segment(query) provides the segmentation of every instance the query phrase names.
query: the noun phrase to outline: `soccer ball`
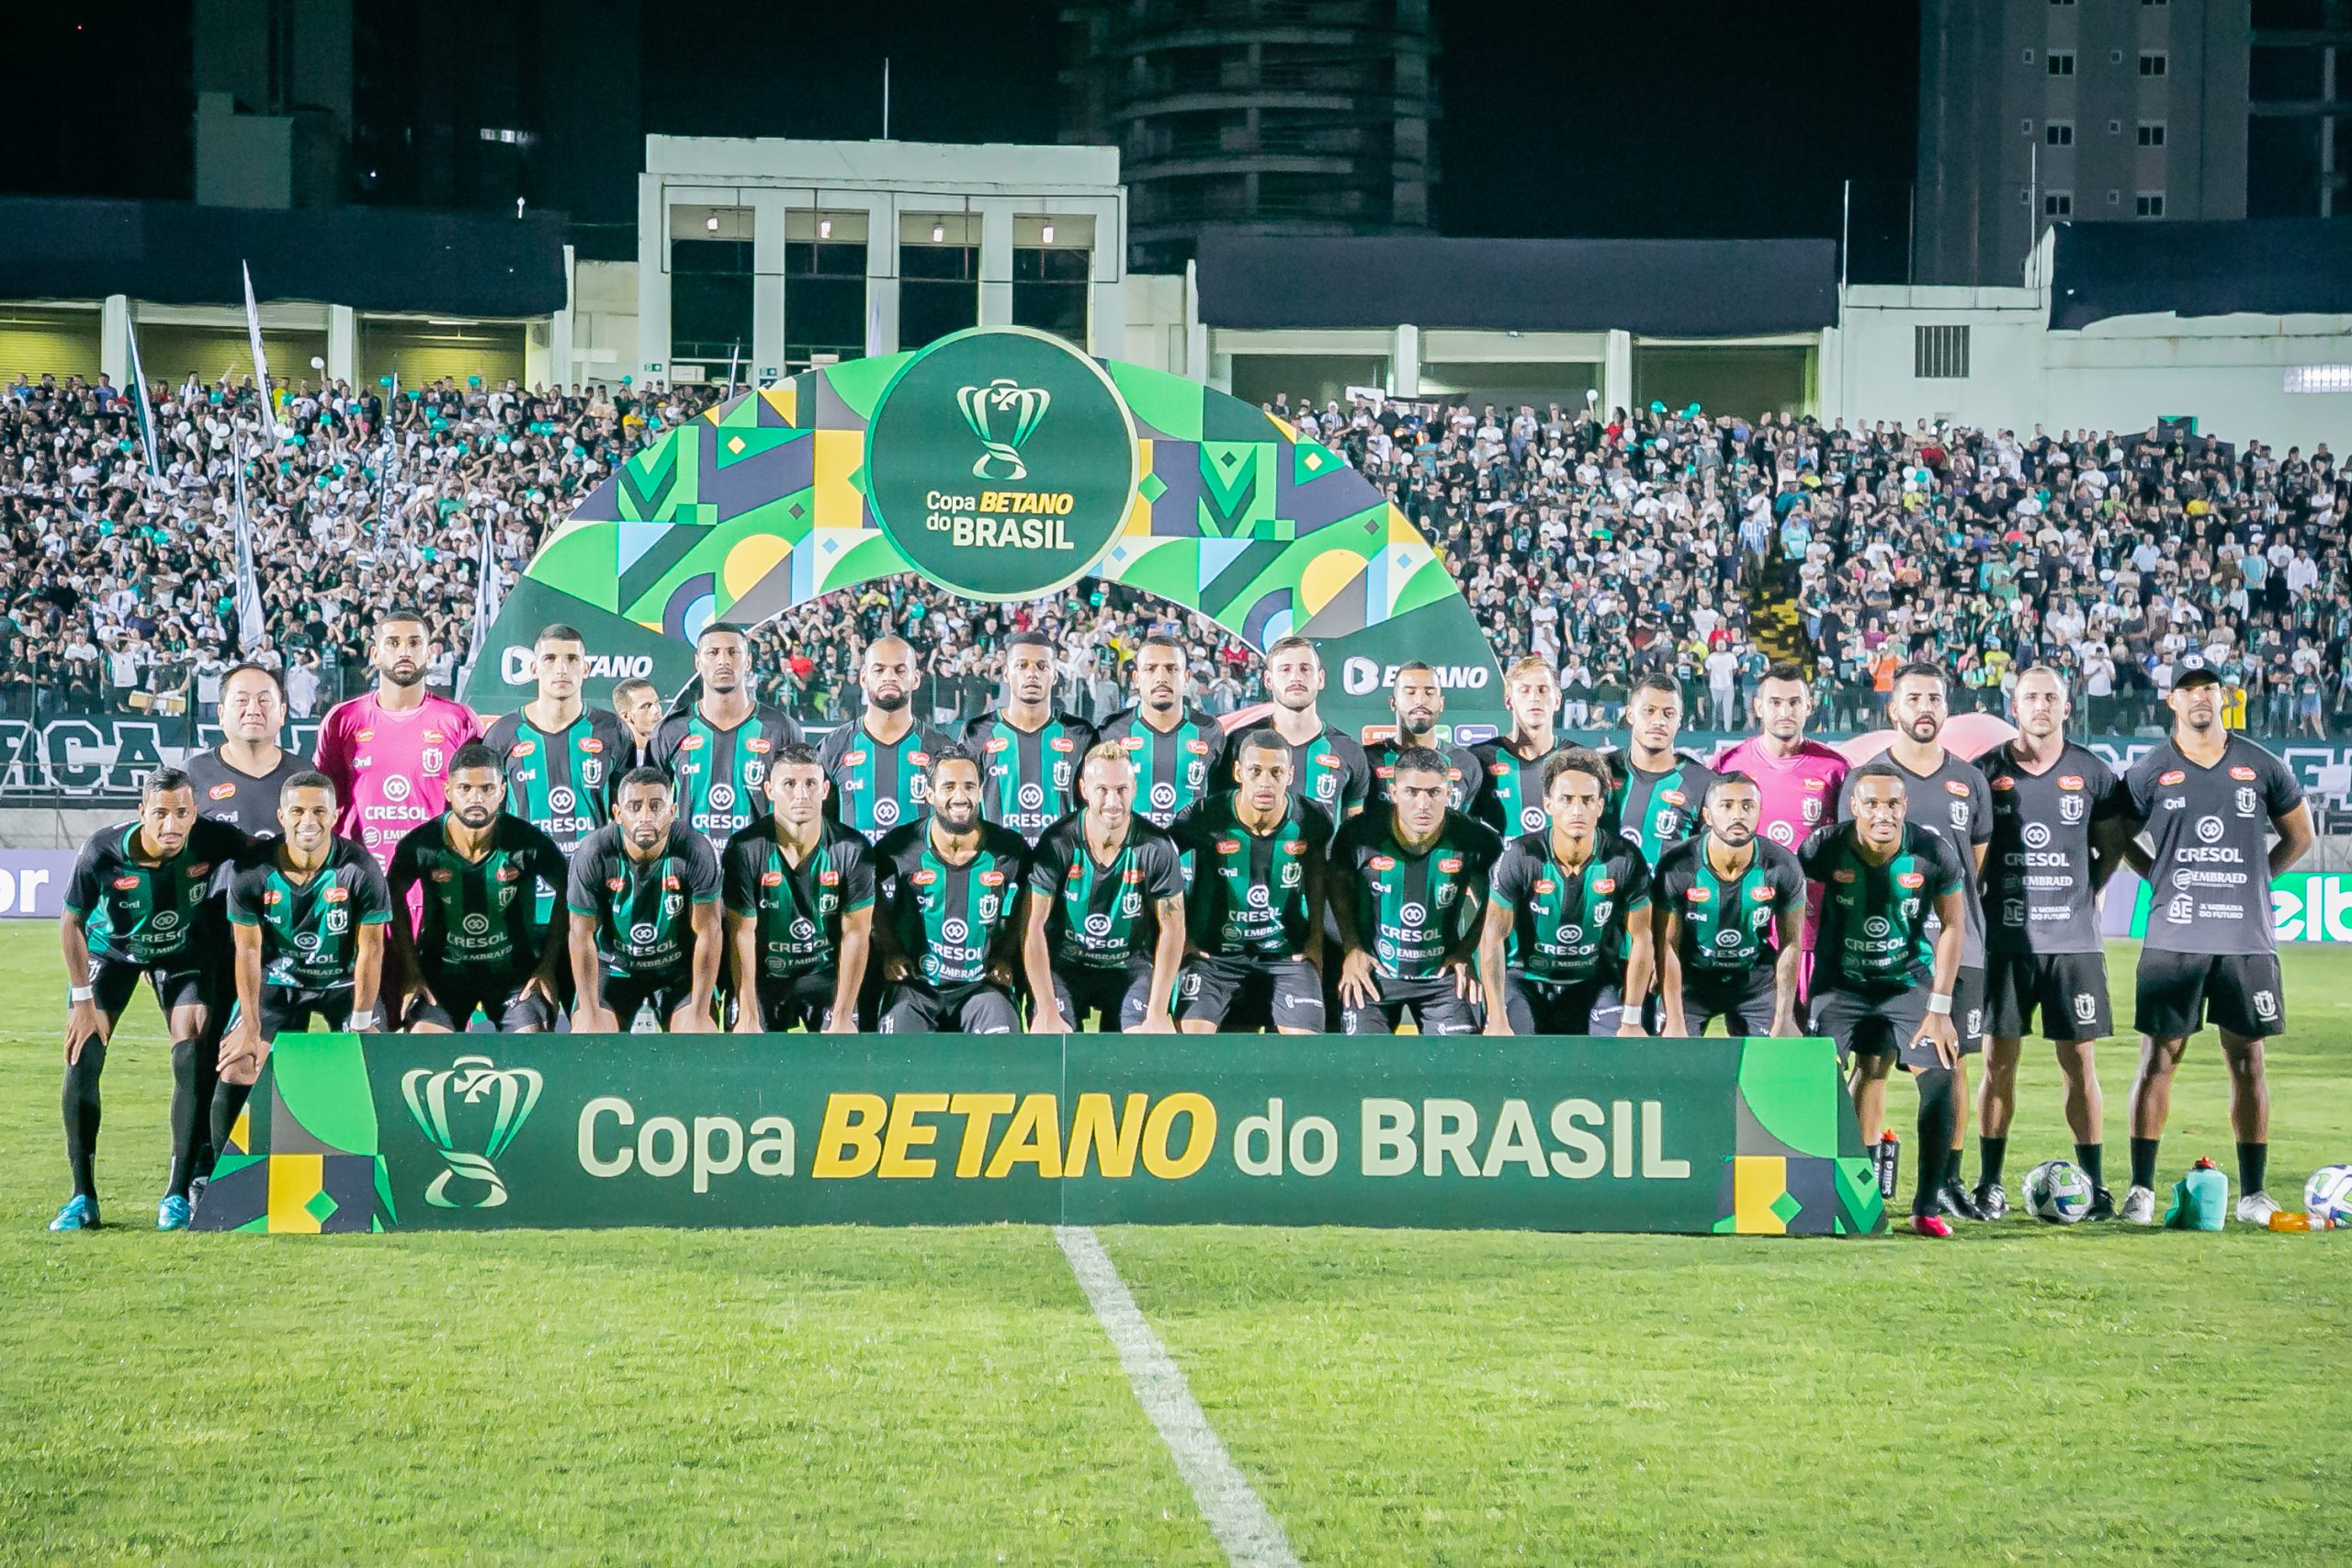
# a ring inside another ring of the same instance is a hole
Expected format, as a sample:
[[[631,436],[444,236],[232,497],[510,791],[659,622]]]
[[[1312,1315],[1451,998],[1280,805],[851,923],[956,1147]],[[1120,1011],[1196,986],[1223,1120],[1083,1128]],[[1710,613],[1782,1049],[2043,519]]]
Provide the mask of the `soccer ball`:
[[[2352,1225],[2352,1165],[2338,1164],[2322,1168],[2311,1177],[2304,1190],[2306,1211],[2315,1220],[2324,1217],[2337,1226]]]
[[[2086,1172],[2070,1161],[2050,1159],[2030,1169],[2024,1183],[2025,1206],[2037,1218],[2052,1224],[2070,1224],[2081,1220],[2094,1198],[2094,1188]]]

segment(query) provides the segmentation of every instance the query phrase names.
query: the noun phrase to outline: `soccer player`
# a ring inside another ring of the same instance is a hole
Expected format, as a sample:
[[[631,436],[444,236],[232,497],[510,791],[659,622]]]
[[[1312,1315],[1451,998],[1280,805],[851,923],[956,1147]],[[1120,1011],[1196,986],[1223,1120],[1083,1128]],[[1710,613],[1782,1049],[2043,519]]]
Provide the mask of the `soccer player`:
[[[408,986],[401,1017],[413,1032],[464,1032],[477,1010],[503,1033],[551,1031],[560,1007],[567,942],[564,925],[541,913],[566,891],[567,858],[548,834],[506,807],[511,784],[498,750],[476,741],[459,749],[449,765],[447,811],[407,834],[396,849],[388,880],[395,908],[406,909],[413,888],[422,890],[422,915],[413,938],[404,918],[390,923],[390,940]]]
[[[1396,719],[1396,734],[1366,749],[1372,773],[1369,798],[1371,805],[1388,802],[1397,760],[1407,750],[1424,749],[1436,751],[1446,763],[1449,809],[1466,813],[1484,776],[1478,758],[1468,749],[1438,739],[1435,727],[1444,712],[1445,699],[1435,668],[1418,660],[1399,666],[1390,694],[1391,709]]]
[[[1894,733],[1884,757],[1901,772],[1905,786],[1907,824],[1943,838],[1964,870],[1962,901],[1966,918],[1961,968],[1954,986],[1952,1020],[1958,1041],[1953,1089],[1962,1112],[1953,1130],[1952,1158],[1947,1167],[1943,1213],[1973,1221],[1987,1218],[1960,1172],[1969,1095],[1966,1057],[1982,1051],[1984,1042],[1985,940],[1980,882],[1992,830],[1992,797],[1986,777],[1975,764],[1952,755],[1939,741],[1949,714],[1947,677],[1932,663],[1914,660],[1896,671],[1888,693],[1887,716]],[[1866,1144],[1876,1140],[1883,1126],[1885,1079],[1857,1079],[1857,1112]],[[1850,779],[1840,801],[1840,817],[1852,816]],[[1931,910],[1926,938],[1932,943],[1939,928]]]
[[[1758,834],[1761,797],[1754,781],[1736,773],[1713,777],[1702,805],[1702,834],[1669,846],[1657,868],[1652,881],[1661,995],[1661,1034],[1670,1038],[1698,1037],[1716,1017],[1732,1036],[1795,1036],[1804,923],[1807,904],[1805,876],[1794,854]]]
[[[1759,733],[1725,750],[1713,764],[1717,773],[1743,772],[1756,780],[1761,795],[1760,833],[1774,843],[1795,850],[1822,824],[1833,820],[1849,768],[1843,757],[1831,748],[1805,738],[1804,731],[1813,708],[1812,689],[1802,667],[1790,661],[1770,665],[1760,681],[1751,707]]]
[[[861,834],[825,815],[828,783],[815,750],[801,742],[787,742],[772,755],[764,786],[771,811],[731,836],[722,858],[724,919],[739,1032],[780,1032],[797,1025],[812,1032],[854,1033],[858,1025],[858,1000],[868,965],[876,888],[871,847]]]
[[[222,739],[218,746],[189,755],[185,768],[195,790],[199,814],[227,822],[253,839],[277,831],[277,810],[286,780],[311,765],[299,754],[283,749],[278,742],[288,711],[280,676],[274,671],[253,663],[241,663],[225,671],[220,680],[219,711]]]
[[[608,819],[611,784],[631,766],[636,741],[616,715],[585,706],[580,694],[586,658],[584,636],[571,626],[555,623],[541,629],[534,639],[536,694],[520,710],[497,719],[483,739],[502,763],[508,792],[505,809],[544,833],[566,857]]]
[[[447,761],[457,749],[480,736],[479,719],[461,705],[428,693],[424,683],[432,650],[423,617],[412,608],[390,608],[374,627],[370,658],[378,678],[374,692],[340,703],[328,713],[317,735],[315,769],[329,780],[343,814],[335,833],[360,843],[385,868],[406,831],[444,810]]]
[[[1979,1100],[1980,1178],[1975,1196],[1989,1218],[2000,1218],[2008,1206],[2001,1179],[2023,1036],[2038,1016],[2043,1036],[2052,1043],[2065,1084],[2065,1111],[2077,1160],[2095,1188],[2086,1220],[2113,1220],[2116,1205],[2103,1180],[2103,1099],[2095,1064],[2095,1043],[2111,1032],[2109,989],[2097,901],[2132,834],[2130,802],[2119,779],[2098,756],[2064,738],[2070,703],[2066,682],[2054,669],[2038,664],[2019,674],[2011,698],[2018,736],[1979,759],[1993,802],[1993,829],[1982,876],[1986,914],[1986,1010],[1990,1043]]]
[[[178,1230],[189,1222],[189,1184],[202,1173],[214,1064],[199,1059],[216,998],[214,976],[221,956],[222,933],[209,914],[212,874],[245,849],[246,836],[230,823],[198,817],[198,795],[187,774],[166,766],[148,774],[135,820],[101,829],[85,843],[65,890],[60,932],[69,984],[62,1104],[72,1193],[49,1227],[60,1231],[95,1227],[100,1221],[93,1163],[101,1118],[99,1083],[113,1031],[142,978],[153,990],[169,1032],[174,1081],[171,1114],[173,1154],[165,1195],[157,1206],[157,1229]]]
[[[615,758],[611,769],[614,778],[634,767],[649,764],[652,744],[663,716],[662,703],[659,691],[650,681],[641,677],[628,677],[614,684],[610,694],[614,712],[630,739],[631,746],[627,759]]]
[[[225,1149],[271,1044],[279,1033],[323,1023],[329,1030],[376,1030],[387,928],[392,918],[392,902],[381,870],[363,846],[333,831],[342,807],[331,779],[315,770],[289,778],[280,797],[278,838],[255,844],[228,873],[227,914],[233,938],[236,1010],[221,1043],[211,1122],[214,1147]]]
[[[1313,642],[1294,635],[1278,639],[1266,652],[1265,684],[1273,704],[1270,725],[1290,753],[1291,775],[1288,787],[1293,800],[1309,802],[1337,823],[1363,811],[1372,776],[1368,759],[1361,743],[1337,728],[1326,725],[1319,715],[1319,698],[1327,675]],[[1231,756],[1232,783],[1238,786],[1238,758]]]
[[[2272,753],[2223,728],[2221,679],[2208,667],[2182,672],[2167,699],[2175,718],[2172,735],[2132,767],[2125,781],[2134,817],[2145,827],[2153,849],[2126,844],[2124,857],[2150,885],[2150,917],[2136,979],[2135,1027],[2142,1036],[2141,1063],[2132,1090],[2131,1178],[2122,1217],[2135,1224],[2154,1223],[2156,1158],[2168,1111],[2173,1075],[2188,1041],[2210,1018],[2219,1033],[2230,1081],[2230,1115],[2237,1147],[2240,1222],[2265,1226],[2278,1206],[2266,1192],[2268,1099],[2264,1062],[2266,1043],[2283,1029],[2283,993],[2271,919],[2270,884],[2300,860],[2314,840],[2310,813],[2293,773]]]
[[[639,1011],[650,1003],[659,1026],[682,1034],[714,1031],[713,996],[721,963],[720,868],[707,837],[682,823],[671,779],[660,769],[646,765],[624,774],[615,790],[613,820],[588,838],[571,858],[567,892],[570,955],[575,992],[571,1023],[576,1032],[613,1033],[630,1029]]]
[[[1560,686],[1551,665],[1532,654],[1516,660],[1504,674],[1504,701],[1512,724],[1507,738],[1482,743],[1473,750],[1482,770],[1481,783],[1470,813],[1508,841],[1519,835],[1544,829],[1544,774],[1546,762],[1558,748],[1555,727],[1560,709]]]
[[[1018,1032],[1020,1021],[1011,993],[1017,949],[1024,924],[1023,875],[1028,848],[1016,832],[982,819],[984,787],[979,759],[960,744],[950,744],[934,756],[928,779],[929,816],[895,829],[876,848],[881,915],[875,923],[885,988],[878,1027],[885,1032],[945,1031],[984,1034]]]
[[[695,668],[702,688],[692,708],[666,716],[656,734],[648,761],[670,775],[676,789],[679,816],[688,829],[703,835],[716,852],[755,815],[763,783],[775,747],[802,739],[796,724],[777,707],[754,702],[750,691],[749,644],[744,630],[729,623],[715,623],[703,629],[696,641]]]
[[[1715,774],[1711,769],[1677,752],[1674,743],[1684,716],[1681,688],[1670,675],[1655,671],[1640,676],[1630,692],[1626,709],[1629,732],[1627,749],[1611,759],[1621,773],[1612,789],[1604,830],[1616,831],[1636,844],[1654,869],[1668,848],[1699,832],[1701,810]]]
[[[1510,839],[1494,864],[1478,949],[1487,1034],[1645,1035],[1641,1012],[1656,972],[1650,872],[1636,845],[1600,831],[1611,781],[1608,764],[1598,751],[1566,747],[1544,762],[1536,812],[1548,825]]]
[[[928,773],[933,759],[949,742],[942,733],[916,721],[910,707],[918,668],[911,646],[898,637],[883,637],[868,644],[861,660],[858,680],[865,702],[856,724],[840,726],[827,736],[818,754],[820,765],[833,784],[831,811],[871,842],[922,816],[927,807]]]
[[[1138,779],[1127,749],[1106,740],[1085,754],[1079,784],[1084,807],[1048,829],[1033,851],[1028,876],[1029,901],[1023,951],[1036,1033],[1073,1033],[1093,1014],[1107,1032],[1166,1033],[1175,1029],[1169,1011],[1185,953],[1185,890],[1179,852],[1170,837],[1133,811]]]
[[[1328,1018],[1322,977],[1325,863],[1336,828],[1322,808],[1298,798],[1293,784],[1293,749],[1271,728],[1259,728],[1243,738],[1233,753],[1237,787],[1197,803],[1177,820],[1172,836],[1193,861],[1185,921],[1191,951],[1180,985],[1179,1027],[1187,1033],[1238,1032],[1265,1018],[1282,1034],[1320,1033]]]
[[[1188,707],[1182,700],[1185,673],[1183,646],[1170,636],[1147,636],[1136,652],[1132,671],[1135,705],[1110,716],[1101,728],[1096,739],[1125,747],[1136,771],[1136,811],[1163,829],[1225,776],[1225,735],[1215,718]]]
[[[1026,843],[1035,844],[1046,829],[1072,812],[1078,802],[1078,767],[1093,744],[1090,727],[1074,716],[1054,710],[1050,704],[1056,677],[1053,644],[1040,632],[1020,632],[1006,640],[1004,666],[1008,700],[1003,708],[974,717],[964,729],[963,746],[979,759],[983,773],[984,819],[1019,833]]]
[[[1473,964],[1488,874],[1503,847],[1495,833],[1449,807],[1453,789],[1446,756],[1427,747],[1397,753],[1386,802],[1340,827],[1326,877],[1344,949],[1337,987],[1345,1034],[1392,1033],[1408,1010],[1422,1034],[1469,1034],[1478,1030]]]
[[[1896,763],[1883,757],[1854,771],[1849,795],[1853,818],[1816,830],[1798,855],[1807,878],[1821,893],[1809,1028],[1835,1041],[1841,1064],[1851,1060],[1859,1104],[1863,1082],[1883,1082],[1898,1060],[1919,1086],[1918,1169],[1910,1229],[1920,1236],[1950,1237],[1952,1228],[1939,1214],[1958,1104],[1953,1073],[1960,1055],[1951,1014],[1965,937],[1964,864],[1945,838],[1907,821],[1906,774]],[[1931,940],[1927,920],[1931,912],[1941,924]],[[1877,1128],[1865,1124],[1864,1136],[1875,1140]]]

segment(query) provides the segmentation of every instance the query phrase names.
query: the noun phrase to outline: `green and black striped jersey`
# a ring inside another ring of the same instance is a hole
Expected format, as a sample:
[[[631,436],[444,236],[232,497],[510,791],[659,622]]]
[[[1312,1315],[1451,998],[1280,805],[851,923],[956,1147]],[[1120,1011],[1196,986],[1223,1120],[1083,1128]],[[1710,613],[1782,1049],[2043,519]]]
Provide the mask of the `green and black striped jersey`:
[[[967,724],[962,741],[980,761],[984,818],[1021,834],[1024,841],[1034,844],[1046,829],[1079,807],[1078,774],[1092,740],[1092,728],[1076,716],[1057,711],[1035,730],[1023,730],[1000,711],[982,714]]]
[[[678,791],[679,821],[705,837],[714,850],[765,809],[762,788],[775,749],[801,738],[797,726],[778,708],[757,703],[746,718],[731,729],[718,728],[703,716],[699,705],[666,717],[657,730],[650,752],[651,765],[669,773]]]
[[[939,991],[983,983],[992,956],[1017,917],[1028,851],[1017,833],[991,823],[978,824],[979,845],[971,858],[958,864],[943,858],[933,840],[931,820],[902,825],[875,849],[881,906],[877,919],[887,920],[898,948],[924,985]]]
[[[1467,814],[1479,790],[1484,769],[1478,758],[1467,748],[1446,743],[1431,747],[1446,760],[1450,809]],[[1408,747],[1394,738],[1376,742],[1366,749],[1372,779],[1367,800],[1368,809],[1388,802],[1396,756]]]
[[[1628,919],[1649,908],[1651,878],[1648,866],[1636,847],[1620,838],[1598,833],[1584,863],[1570,868],[1555,854],[1550,829],[1518,836],[1506,845],[1489,880],[1492,901],[1514,916],[1506,956],[1509,968],[1541,981],[1573,984],[1615,984],[1623,979],[1628,947]]]
[[[1341,827],[1330,857],[1335,903],[1340,903],[1353,923],[1352,942],[1371,954],[1375,971],[1385,978],[1432,979],[1450,953],[1468,948],[1481,919],[1489,874],[1503,846],[1495,833],[1459,812],[1447,811],[1434,840],[1417,853],[1408,850],[1396,831],[1393,807],[1375,807]]]
[[[1544,831],[1549,823],[1543,798],[1542,779],[1544,765],[1561,747],[1557,746],[1531,757],[1523,754],[1506,739],[1498,739],[1472,748],[1484,775],[1469,813],[1508,840],[1521,833]]]
[[[1159,931],[1158,911],[1161,899],[1182,898],[1185,890],[1178,849],[1170,836],[1139,818],[1134,818],[1117,853],[1106,863],[1096,859],[1087,840],[1082,811],[1057,823],[1040,839],[1032,855],[1027,884],[1034,897],[1048,900],[1046,930],[1051,963],[1057,967],[1112,969],[1151,959]]]
[[[1111,716],[1097,732],[1097,740],[1125,747],[1137,774],[1134,810],[1164,829],[1226,776],[1226,735],[1215,717],[1187,707],[1179,708],[1178,723],[1167,731],[1155,728],[1138,707],[1129,707]]]
[[[496,720],[483,739],[501,757],[508,786],[506,809],[546,834],[565,855],[571,853],[587,836],[609,821],[611,795],[619,776],[628,769],[635,742],[616,715],[605,710],[584,708],[562,731],[541,730],[521,710]]]
[[[1235,795],[1226,792],[1201,801],[1180,817],[1170,832],[1180,849],[1193,857],[1187,919],[1188,940],[1204,955],[1224,958],[1286,959],[1305,954],[1320,900],[1326,858],[1335,832],[1332,818],[1312,804],[1292,801],[1283,819],[1264,835],[1249,830],[1238,818]]]
[[[63,908],[81,918],[90,956],[150,966],[187,959],[192,965],[218,958],[218,908],[207,902],[216,874],[247,851],[252,840],[228,822],[199,817],[178,854],[153,865],[141,863],[133,855],[141,825],[137,821],[102,829],[85,843],[65,888]]]
[[[594,919],[598,956],[605,976],[684,978],[690,973],[695,942],[690,908],[716,902],[720,895],[719,862],[706,838],[679,822],[654,860],[641,864],[628,856],[619,824],[609,824],[589,837],[572,857],[565,902],[571,913]]]
[[[1804,874],[1793,852],[1759,836],[1752,840],[1747,863],[1738,874],[1727,879],[1717,874],[1707,852],[1708,839],[1703,834],[1669,846],[1655,872],[1653,893],[1658,906],[1680,919],[1677,953],[1686,976],[1719,982],[1745,978],[1771,966],[1776,959],[1775,932],[1783,910],[1804,910],[1807,895]]]
[[[1600,829],[1619,834],[1640,848],[1645,858],[1655,867],[1667,849],[1699,833],[1704,796],[1717,776],[1712,770],[1690,759],[1678,757],[1675,768],[1655,773],[1635,766],[1627,752],[1618,751],[1609,757],[1617,778],[1611,789]]]
[[[928,725],[915,724],[895,742],[878,741],[861,721],[838,727],[826,737],[820,750],[820,761],[832,786],[827,807],[836,818],[874,842],[899,827],[921,818],[928,809],[927,772],[934,756],[948,743],[945,735]]]
[[[491,826],[491,848],[481,860],[470,860],[449,841],[447,812],[404,834],[396,850],[388,874],[391,885],[415,884],[423,895],[415,943],[420,964],[430,976],[454,972],[511,979],[526,976],[537,967],[547,939],[542,906],[562,897],[568,879],[567,858],[549,835],[511,812],[502,812]]]
[[[761,818],[731,837],[722,858],[723,901],[728,913],[754,920],[762,976],[775,980],[832,971],[838,967],[844,917],[875,905],[876,882],[871,846],[860,833],[830,818],[820,822],[819,841],[797,866],[789,860],[777,836],[774,816]]]
[[[305,879],[286,868],[282,845],[273,840],[257,845],[232,872],[226,899],[231,924],[260,929],[265,985],[290,989],[330,990],[351,987],[356,979],[356,939],[361,926],[389,924],[392,911],[388,885],[373,856],[355,840],[334,837],[323,863]]]
[[[1964,880],[1959,854],[1939,834],[1906,822],[1899,846],[1884,864],[1873,864],[1863,855],[1853,822],[1820,828],[1805,843],[1799,857],[1807,879],[1825,888],[1814,948],[1813,988],[1871,992],[1907,989],[1932,980],[1935,940],[1929,925],[1938,897],[1959,889]]]

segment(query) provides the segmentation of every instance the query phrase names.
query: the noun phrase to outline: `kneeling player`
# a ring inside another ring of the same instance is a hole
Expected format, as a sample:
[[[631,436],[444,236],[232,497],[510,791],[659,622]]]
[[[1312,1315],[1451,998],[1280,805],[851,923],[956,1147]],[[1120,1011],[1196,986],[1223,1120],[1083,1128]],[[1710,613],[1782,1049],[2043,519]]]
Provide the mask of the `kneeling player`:
[[[1642,1012],[1655,970],[1649,867],[1631,840],[1600,832],[1611,789],[1608,765],[1597,751],[1577,748],[1553,753],[1541,773],[1542,803],[1549,827],[1520,835],[1506,845],[1491,874],[1489,900],[1479,940],[1479,972],[1486,999],[1486,1033],[1643,1036]]]
[[[1668,846],[1653,875],[1664,1035],[1672,1038],[1702,1036],[1711,1020],[1721,1017],[1730,1036],[1794,1035],[1807,897],[1805,876],[1793,853],[1758,834],[1761,800],[1759,787],[1747,774],[1734,773],[1711,780],[1702,807],[1702,834]]]
[[[982,776],[978,759],[961,745],[949,745],[933,757],[929,775],[930,816],[895,829],[876,846],[878,894],[885,912],[875,923],[885,988],[879,1026],[884,1032],[958,1032],[979,1034],[1018,1032],[1019,1019],[1011,993],[1014,955],[1024,923],[1023,877],[1027,848],[1018,833],[981,819]]]
[[[673,1032],[707,1032],[715,1030],[712,999],[721,957],[719,862],[705,835],[681,824],[670,778],[658,768],[639,767],[624,775],[616,791],[613,820],[585,840],[572,860],[567,893],[570,951],[576,994],[571,1023],[576,1032],[613,1033],[629,1029],[640,1010],[650,1004],[662,1027]]]
[[[1478,1030],[1472,965],[1488,874],[1503,847],[1495,833],[1449,807],[1453,787],[1448,758],[1430,748],[1413,746],[1395,754],[1385,802],[1350,820],[1339,832],[1327,874],[1345,951],[1338,984],[1343,1033],[1391,1033],[1408,1010],[1422,1034],[1468,1034]]]
[[[1958,1109],[1954,1072],[1960,1046],[1951,1010],[1965,939],[1964,876],[1958,853],[1940,836],[1908,823],[1906,782],[1896,764],[1882,759],[1855,771],[1849,787],[1851,819],[1818,829],[1799,854],[1808,880],[1824,890],[1812,981],[1811,1030],[1836,1042],[1841,1062],[1851,1059],[1857,1104],[1869,1095],[1883,1108],[1885,1080],[1898,1060],[1919,1085],[1918,1172],[1910,1229],[1919,1235],[1949,1237],[1951,1226],[1939,1215]],[[1931,942],[1927,931],[1931,913],[1941,924]],[[1864,1136],[1874,1136],[1873,1117],[1864,1114]]]
[[[1023,957],[1034,1006],[1033,1029],[1043,1033],[1073,1032],[1092,1015],[1107,1032],[1170,1032],[1170,1006],[1183,958],[1185,937],[1184,889],[1179,853],[1170,838],[1134,813],[1137,777],[1124,743],[1099,743],[1084,757],[1078,784],[1084,807],[1046,830],[1032,852]]]
[[[1272,728],[1250,731],[1232,755],[1236,789],[1203,799],[1179,818],[1172,833],[1180,849],[1193,857],[1185,922],[1192,953],[1180,981],[1179,1026],[1186,1033],[1240,1032],[1269,1022],[1282,1034],[1317,1033],[1325,1028],[1322,933],[1326,856],[1335,828],[1322,808],[1292,795],[1294,766],[1290,748]]]
[[[834,1033],[856,1032],[858,998],[866,971],[876,893],[871,849],[863,835],[824,815],[829,785],[815,749],[795,740],[780,745],[771,756],[763,785],[772,811],[732,834],[723,856],[725,920],[739,1033],[777,1032],[793,1027]]]
[[[479,742],[461,747],[450,761],[446,782],[447,811],[404,834],[393,856],[388,877],[395,909],[407,910],[413,887],[424,889],[418,931],[413,941],[404,916],[390,924],[399,973],[412,977],[401,1018],[413,1032],[464,1032],[478,1010],[501,1032],[537,1032],[552,1029],[559,1009],[567,939],[562,925],[539,919],[542,887],[549,903],[563,895],[569,875],[564,857],[548,834],[503,807],[508,789],[499,753]]]

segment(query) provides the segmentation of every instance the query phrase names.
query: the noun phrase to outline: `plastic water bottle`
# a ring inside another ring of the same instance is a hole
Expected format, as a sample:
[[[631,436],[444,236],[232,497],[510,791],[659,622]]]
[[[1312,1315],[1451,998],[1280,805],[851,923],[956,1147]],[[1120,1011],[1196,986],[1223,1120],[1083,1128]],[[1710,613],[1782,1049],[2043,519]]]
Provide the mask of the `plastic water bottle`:
[[[2335,1228],[2335,1221],[2328,1215],[2309,1213],[2286,1210],[2280,1210],[2274,1213],[2267,1221],[2267,1227],[2273,1231],[2290,1232],[2322,1231]]]
[[[1891,1201],[1894,1198],[1899,1179],[1900,1148],[1898,1135],[1891,1129],[1885,1129],[1871,1153],[1873,1171],[1883,1201]]]

